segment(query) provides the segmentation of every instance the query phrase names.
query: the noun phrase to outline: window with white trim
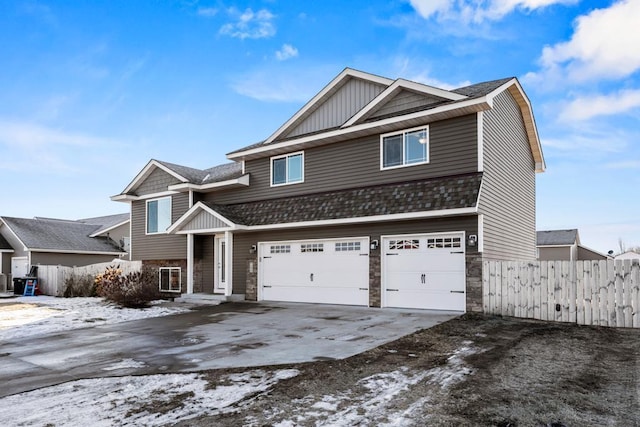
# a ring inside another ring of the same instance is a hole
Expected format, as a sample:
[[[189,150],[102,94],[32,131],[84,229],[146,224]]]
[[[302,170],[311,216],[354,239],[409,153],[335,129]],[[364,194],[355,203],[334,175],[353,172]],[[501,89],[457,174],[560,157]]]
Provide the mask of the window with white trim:
[[[427,239],[427,247],[431,249],[436,248],[461,248],[461,237],[450,238],[452,237],[447,237],[445,238],[431,238]]]
[[[164,233],[171,224],[171,196],[162,198],[150,200],[146,201],[146,233],[149,234]]]
[[[301,247],[301,253],[307,253],[322,252],[324,251],[324,247],[323,243],[310,243],[306,244],[301,244],[300,249]]]
[[[273,157],[271,159],[271,186],[275,186],[303,182],[304,180],[304,152],[298,152],[281,156]]]
[[[428,163],[429,159],[429,130],[427,125],[423,127],[394,133],[381,135],[381,169],[385,169]]]
[[[181,292],[181,267],[160,267],[159,270],[159,288],[161,292]]]
[[[389,240],[389,250],[415,250],[420,248],[420,243],[418,239],[404,239],[400,240]]]
[[[360,251],[361,249],[361,242],[359,241],[345,241],[343,242],[336,242],[335,245],[335,252],[339,252]]]
[[[270,252],[271,254],[275,254],[290,253],[291,251],[291,246],[289,245],[271,245],[270,248]]]

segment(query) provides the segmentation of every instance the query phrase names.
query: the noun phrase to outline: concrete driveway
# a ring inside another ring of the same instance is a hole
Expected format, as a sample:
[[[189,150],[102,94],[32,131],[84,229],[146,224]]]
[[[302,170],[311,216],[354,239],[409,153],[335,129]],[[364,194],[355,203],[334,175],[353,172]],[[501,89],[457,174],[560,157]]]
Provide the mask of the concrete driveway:
[[[249,367],[346,358],[421,329],[428,328],[457,316],[462,313],[417,310],[382,309],[346,306],[282,303],[230,303],[217,306],[201,306],[188,313],[74,330],[41,337],[4,342],[0,347],[0,397],[78,379],[114,376],[186,372],[222,368]]]

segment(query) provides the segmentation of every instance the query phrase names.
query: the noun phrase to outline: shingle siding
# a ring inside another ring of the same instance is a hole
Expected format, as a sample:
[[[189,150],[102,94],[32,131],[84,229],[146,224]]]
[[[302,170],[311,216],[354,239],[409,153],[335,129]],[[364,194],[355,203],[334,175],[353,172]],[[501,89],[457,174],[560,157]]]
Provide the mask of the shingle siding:
[[[535,166],[519,107],[507,90],[495,97],[493,109],[483,113],[484,156],[483,161],[484,171],[483,184],[480,197],[480,213],[484,214],[483,232],[484,236],[484,259],[536,259],[535,182]]]
[[[132,201],[132,233],[131,252],[132,260],[152,260],[175,259],[182,259],[186,258],[186,235],[168,235],[164,234],[146,235],[146,200]],[[181,217],[189,208],[189,198],[188,193],[172,194],[172,224]]]
[[[204,200],[221,204],[238,203],[353,188],[413,180],[471,173],[477,171],[477,132],[476,115],[474,114],[430,124],[430,146],[429,150],[430,162],[427,164],[380,171],[380,134],[305,150],[304,179],[303,183],[275,187],[270,187],[270,157],[245,162],[245,171],[250,174],[251,184],[248,188],[209,193],[204,196]]]

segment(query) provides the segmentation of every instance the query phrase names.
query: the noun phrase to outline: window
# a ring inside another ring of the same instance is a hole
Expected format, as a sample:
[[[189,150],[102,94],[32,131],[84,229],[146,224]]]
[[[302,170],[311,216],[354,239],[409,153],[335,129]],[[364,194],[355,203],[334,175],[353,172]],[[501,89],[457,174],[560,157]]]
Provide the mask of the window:
[[[171,224],[171,196],[159,199],[151,200],[147,201],[147,213],[146,224],[147,222],[146,230],[147,234],[164,233]]]
[[[338,252],[356,251],[360,251],[361,249],[361,242],[357,241],[350,241],[346,242],[336,242],[335,245],[335,251]]]
[[[181,267],[160,267],[159,270],[159,285],[160,291],[165,292],[181,292]]]
[[[295,153],[271,158],[271,185],[274,186],[303,182],[304,178],[304,157],[303,152]]]
[[[416,164],[428,163],[428,150],[429,140],[428,127],[421,127],[423,128],[409,130],[398,133],[381,135],[381,169],[400,167]]]
[[[457,237],[455,238],[431,238],[427,239],[427,248],[461,248],[461,238]]]
[[[291,246],[289,245],[271,245],[270,248],[270,253],[273,254],[290,253],[291,251]]]
[[[310,243],[308,244],[301,244],[301,253],[324,252],[323,243]]]
[[[420,244],[418,239],[405,239],[401,240],[389,240],[389,250],[412,250],[420,248]]]

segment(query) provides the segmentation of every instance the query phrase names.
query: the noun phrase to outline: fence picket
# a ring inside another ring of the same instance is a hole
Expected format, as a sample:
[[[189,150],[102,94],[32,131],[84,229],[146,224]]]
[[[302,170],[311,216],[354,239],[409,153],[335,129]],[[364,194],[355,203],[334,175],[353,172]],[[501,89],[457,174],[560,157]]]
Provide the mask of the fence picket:
[[[636,328],[640,327],[640,263],[637,261],[633,261],[631,268],[631,294],[632,316],[632,326]]]
[[[534,309],[533,318],[537,319],[541,319],[541,268],[539,263],[532,263],[533,273],[533,291]]]

